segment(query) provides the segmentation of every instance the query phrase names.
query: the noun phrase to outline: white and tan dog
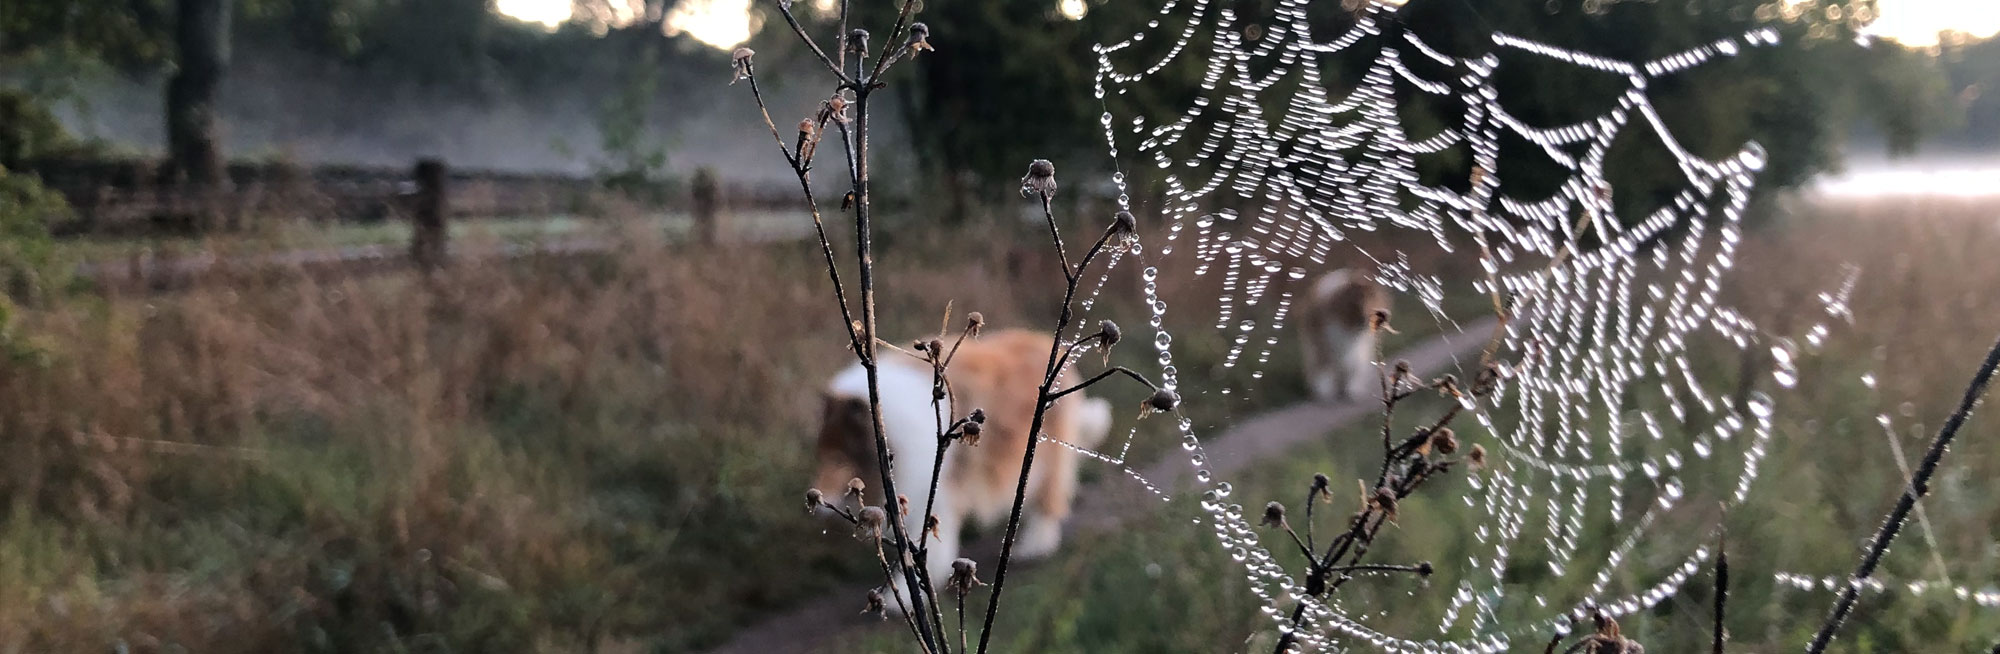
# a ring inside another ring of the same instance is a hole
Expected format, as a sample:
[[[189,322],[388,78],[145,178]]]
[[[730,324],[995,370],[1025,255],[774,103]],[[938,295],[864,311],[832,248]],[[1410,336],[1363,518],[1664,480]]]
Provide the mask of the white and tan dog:
[[[1339,268],[1317,279],[1305,298],[1298,321],[1301,331],[1305,375],[1313,397],[1322,401],[1350,400],[1367,397],[1378,391],[1379,375],[1373,364],[1376,346],[1376,334],[1371,324],[1378,312],[1386,316],[1390,306],[1390,294],[1362,271]]]
[[[909,498],[907,533],[920,534],[936,454],[938,426],[981,408],[987,417],[976,445],[954,444],[947,451],[936,496],[937,541],[931,543],[926,562],[933,584],[944,584],[960,548],[960,529],[972,520],[985,525],[1004,524],[1011,507],[1037,395],[1052,342],[1050,335],[1024,330],[1001,330],[964,342],[946,372],[957,416],[945,415],[945,402],[934,413],[932,399],[932,374],[929,364],[884,351],[878,378],[885,436],[892,455],[896,491]],[[880,505],[880,475],[870,426],[865,371],[856,363],[835,376],[827,388],[818,447],[817,488],[825,490],[828,501],[836,502],[851,478],[863,479],[868,503]],[[1060,542],[1062,523],[1069,514],[1080,454],[1059,444],[1040,444],[1029,482],[1022,526],[1014,549],[1016,556],[1031,558],[1050,554]],[[1078,393],[1062,398],[1047,411],[1044,434],[1083,448],[1101,443],[1111,425],[1109,402]],[[1064,386],[1080,381],[1071,372],[1063,377]]]

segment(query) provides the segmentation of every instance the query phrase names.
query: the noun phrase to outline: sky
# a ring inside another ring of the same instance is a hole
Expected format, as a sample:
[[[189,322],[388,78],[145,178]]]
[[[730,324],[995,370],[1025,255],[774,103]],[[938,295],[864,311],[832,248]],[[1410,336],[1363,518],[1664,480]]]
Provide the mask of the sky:
[[[1946,30],[1963,31],[1982,38],[2000,33],[2000,0],[1878,0],[1879,18],[1866,30],[1869,34],[1914,46],[1936,45],[1938,32]],[[732,48],[748,40],[755,31],[747,12],[751,0],[682,0],[666,19],[668,34],[688,33],[698,40],[721,49]],[[496,7],[501,13],[523,21],[553,26],[571,17],[572,0],[496,0]],[[1061,0],[1062,11],[1079,18],[1084,8],[1082,0]]]

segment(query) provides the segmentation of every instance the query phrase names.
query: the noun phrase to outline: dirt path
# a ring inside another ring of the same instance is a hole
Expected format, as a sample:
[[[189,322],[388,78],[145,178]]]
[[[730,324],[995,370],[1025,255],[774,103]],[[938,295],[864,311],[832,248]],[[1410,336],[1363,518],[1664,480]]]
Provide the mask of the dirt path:
[[[1230,478],[1252,465],[1284,453],[1332,429],[1377,413],[1379,404],[1370,400],[1336,404],[1301,403],[1245,418],[1227,430],[1206,440],[1209,467],[1216,476]],[[745,628],[712,654],[801,654],[819,651],[825,643],[836,642],[853,630],[872,627],[885,629],[883,621],[865,619],[856,612],[869,585],[858,584],[838,589]],[[1148,492],[1123,475],[1108,475],[1096,485],[1083,489],[1068,528],[1071,533],[1105,531],[1116,527],[1133,513],[1130,509],[1157,503]],[[1434,337],[1396,354],[1395,358],[1409,361],[1417,375],[1430,376],[1458,368],[1460,359],[1477,351],[1492,334],[1491,317],[1463,325],[1462,330]],[[1138,471],[1169,494],[1184,489],[1192,474],[1186,458],[1176,449]],[[997,558],[997,543],[970,544],[965,555],[985,562]]]

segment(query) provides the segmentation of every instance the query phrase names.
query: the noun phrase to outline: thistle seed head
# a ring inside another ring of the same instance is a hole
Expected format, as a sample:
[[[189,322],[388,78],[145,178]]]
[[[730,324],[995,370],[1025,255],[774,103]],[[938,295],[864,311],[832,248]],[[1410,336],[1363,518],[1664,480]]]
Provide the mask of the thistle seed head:
[[[1448,427],[1442,427],[1432,433],[1429,443],[1436,452],[1443,455],[1449,455],[1454,453],[1458,447],[1454,432]]]
[[[866,485],[858,476],[849,480],[844,495],[844,496],[859,499],[863,497]]]
[[[1120,329],[1116,323],[1110,320],[1102,320],[1100,323],[1100,330],[1103,334],[1102,339],[1103,343],[1107,349],[1118,343],[1122,336]]]
[[[751,74],[751,62],[755,52],[748,47],[738,47],[732,54],[732,68],[733,74],[731,83],[748,78]]]
[[[970,446],[976,446],[980,438],[983,429],[981,422],[965,422],[960,428],[962,442]]]
[[[1386,485],[1377,487],[1369,498],[1369,504],[1382,511],[1389,519],[1393,520],[1396,514],[1397,502],[1397,497],[1394,489]]]
[[[885,620],[887,619],[886,607],[884,599],[884,595],[880,589],[876,588],[868,591],[864,608],[861,612],[862,614],[875,615]]]
[[[823,492],[816,488],[810,488],[806,491],[805,498],[805,505],[809,515],[816,512],[824,505],[824,496]]]
[[[932,47],[927,40],[930,34],[930,30],[924,22],[916,22],[909,26],[909,37],[907,45],[912,54],[919,51],[933,51]]]
[[[883,530],[887,523],[887,515],[885,510],[878,506],[867,506],[857,516],[855,536],[865,540],[879,540],[883,535]]]
[[[976,335],[985,322],[984,318],[982,313],[975,311],[967,314],[967,329],[971,334]]]
[[[1114,218],[1111,231],[1115,234],[1130,234],[1136,232],[1136,219],[1131,212],[1124,210],[1120,210],[1114,214]]]
[[[866,29],[856,28],[849,32],[846,42],[846,47],[849,53],[865,59],[868,55],[867,44],[869,34]]]
[[[976,576],[977,570],[976,562],[968,558],[960,558],[953,561],[951,565],[951,573],[945,586],[946,592],[953,593],[962,599],[964,595],[976,586],[983,585]]]
[[[1028,172],[1022,179],[1021,193],[1023,197],[1044,196],[1054,196],[1058,186],[1055,177],[1055,168],[1051,161],[1043,159],[1038,159],[1031,162]]]
[[[1283,527],[1286,523],[1286,509],[1280,502],[1272,501],[1267,503],[1260,525],[1264,527]]]
[[[1174,391],[1164,388],[1159,388],[1145,402],[1145,408],[1153,412],[1163,413],[1175,410],[1180,402],[1180,398]]]

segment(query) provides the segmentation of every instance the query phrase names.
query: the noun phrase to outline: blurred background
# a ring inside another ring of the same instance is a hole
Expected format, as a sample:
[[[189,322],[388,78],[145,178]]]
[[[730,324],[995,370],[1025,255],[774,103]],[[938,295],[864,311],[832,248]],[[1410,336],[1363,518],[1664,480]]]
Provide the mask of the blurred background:
[[[788,619],[831,604],[856,609],[875,562],[851,540],[800,512],[823,379],[844,363],[843,337],[797,188],[729,60],[739,45],[755,49],[760,83],[780,128],[815,110],[831,89],[771,3],[746,0],[12,0],[0,5],[0,623],[0,652],[704,651],[783,635],[801,651],[903,651],[896,631],[864,621]],[[1739,584],[1730,623],[1744,652],[1789,650],[1817,625],[1831,595],[1781,584],[1776,574],[1841,575],[1900,487],[1896,450],[1921,450],[2000,323],[2000,4],[1986,0],[1411,0],[1396,11],[1412,29],[1468,55],[1494,30],[1634,62],[1768,25],[1785,40],[1648,90],[1674,132],[1694,151],[1716,157],[1757,140],[1768,152],[1729,300],[1767,328],[1796,331],[1813,321],[1811,298],[1860,266],[1854,322],[1804,366],[1806,383],[1782,401],[1775,451],[1753,500],[1727,518]],[[930,0],[920,8],[937,50],[897,69],[874,116],[885,335],[893,341],[931,330],[948,302],[1004,326],[1041,326],[1053,318],[1061,277],[1016,188],[1026,161],[1046,157],[1062,170],[1061,219],[1093,231],[1114,207],[1091,49],[1139,30],[1158,8],[1151,0]],[[1180,500],[1119,508],[1118,528],[1077,529],[1056,559],[1029,568],[1001,623],[1009,651],[1124,652],[1269,650],[1269,634],[1238,574]],[[1869,595],[1846,642],[1857,651],[1984,651],[1999,642],[2000,544],[2000,424],[1979,418],[1947,461],[1921,537],[1901,541],[1884,575],[1955,591]],[[1205,384],[1189,401],[1209,432],[1304,398],[1295,356],[1275,356],[1265,375],[1223,365],[1228,342],[1211,327],[1215,280],[1166,275],[1179,367]],[[1243,471],[1243,502],[1295,498],[1313,472],[1362,477],[1366,427],[1330,427],[1328,436]],[[1531,73],[1501,80],[1516,115],[1547,125],[1604,96],[1588,83]],[[1644,144],[1619,144],[1610,154],[1622,214],[1643,215],[1681,175]],[[1626,632],[1665,652],[1704,644],[1706,596],[1694,591],[1628,622]],[[1449,485],[1391,545],[1445,561],[1467,545]],[[1378,232],[1366,247],[1410,254],[1413,270],[1466,282],[1478,266]],[[1182,107],[1202,69],[1166,69],[1156,94],[1117,98],[1142,112]],[[1116,435],[1134,429],[1134,466],[1176,454],[1170,425],[1133,423],[1121,408]],[[1144,321],[1139,276],[1129,265],[1108,278],[1102,312]],[[793,8],[823,44],[836,32],[832,0],[798,0]],[[1134,177],[1142,232],[1159,226],[1158,181]],[[1401,582],[1372,592],[1434,607],[1446,593]],[[856,0],[853,11],[885,34],[890,2]],[[1389,344],[1392,351],[1444,331],[1419,317]],[[1117,470],[1086,464],[1087,490],[1117,487]],[[1443,304],[1476,318],[1482,296],[1444,297]],[[1699,364],[1732,376],[1744,362],[1719,357]],[[1430,172],[1463,176],[1467,162],[1445,158]],[[1242,0],[1239,13],[1267,15],[1277,2]]]

